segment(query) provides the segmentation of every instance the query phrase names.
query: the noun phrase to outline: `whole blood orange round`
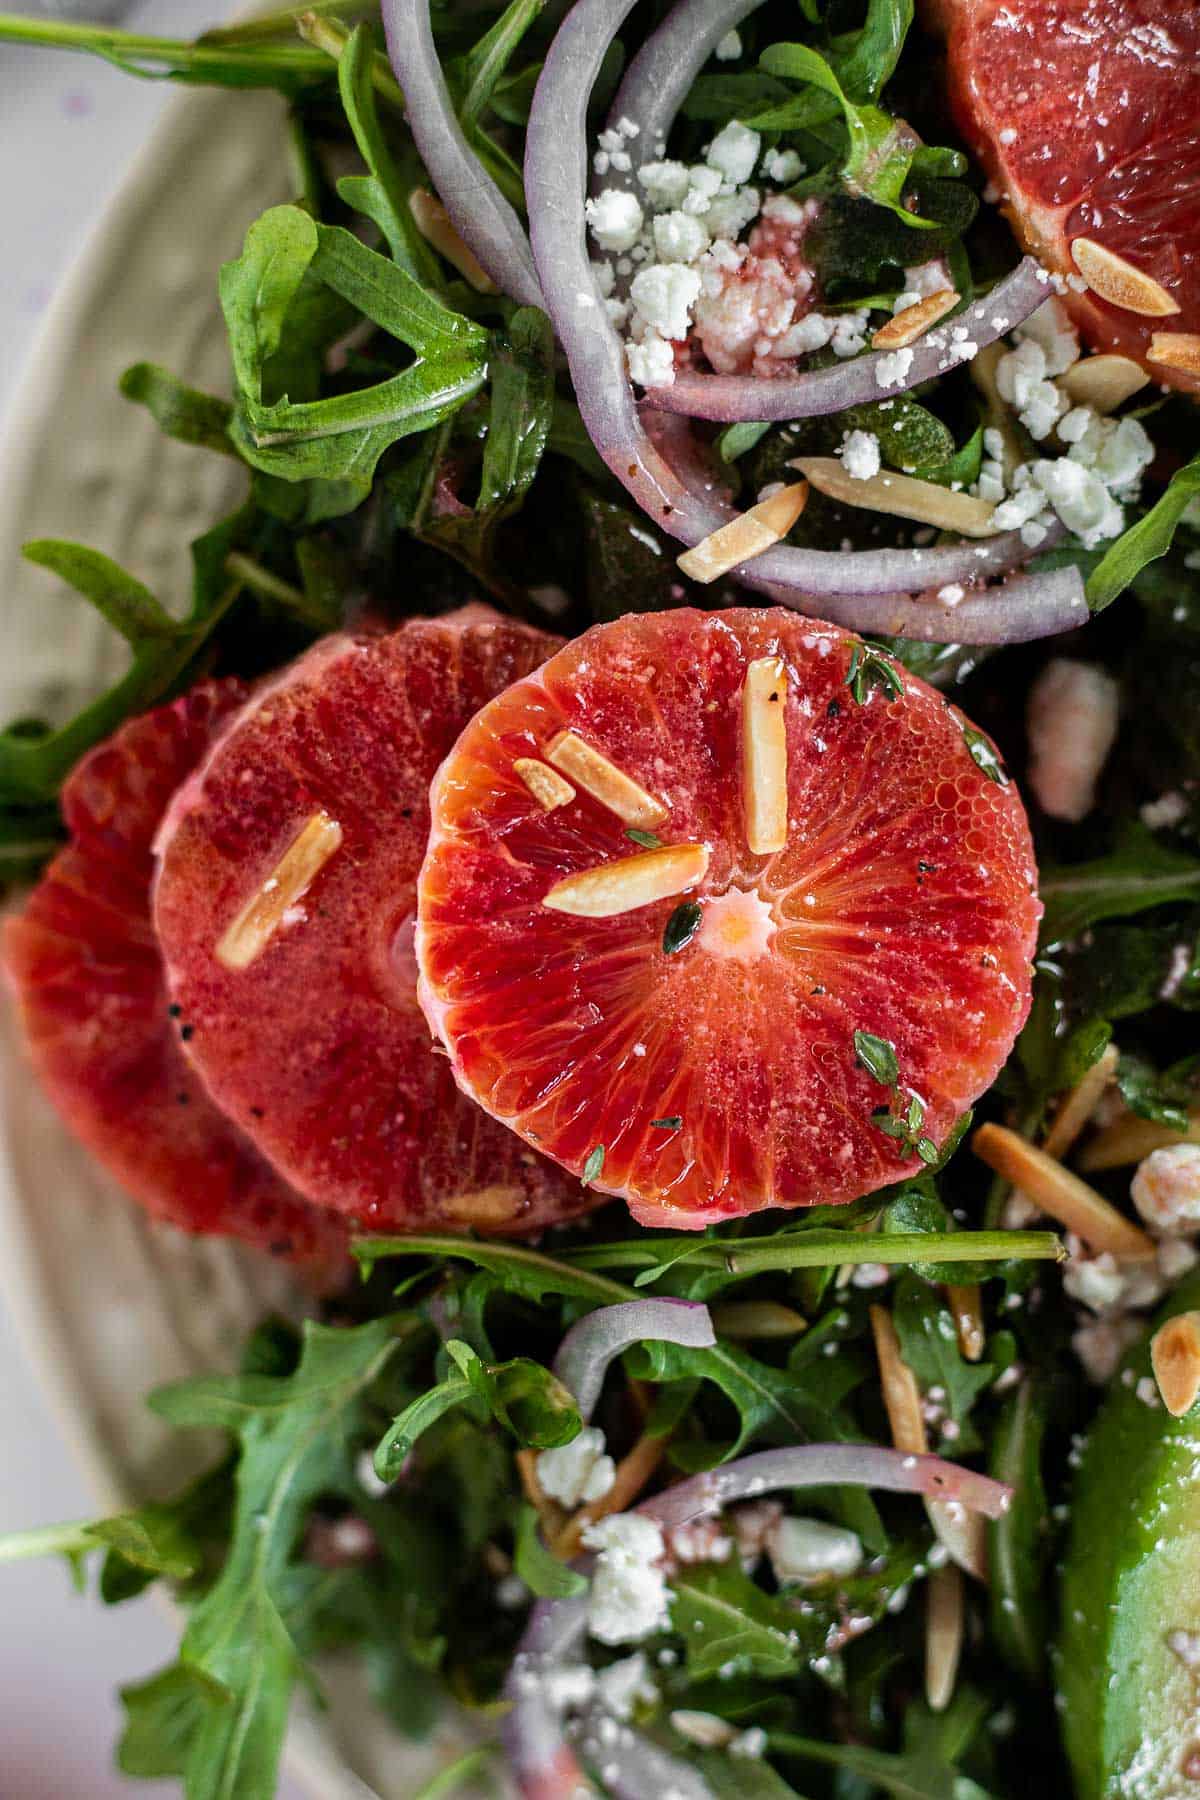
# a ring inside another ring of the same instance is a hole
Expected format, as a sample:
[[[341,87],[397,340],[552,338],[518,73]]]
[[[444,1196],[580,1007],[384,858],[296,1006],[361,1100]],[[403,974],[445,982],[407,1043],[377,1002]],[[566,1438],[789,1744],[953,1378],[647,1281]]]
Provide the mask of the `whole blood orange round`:
[[[1200,330],[1200,11],[1195,0],[936,0],[936,13],[948,36],[950,98],[964,135],[1002,192],[1006,208],[1024,244],[1071,283],[1063,296],[1092,346],[1145,360],[1156,331],[1191,338]],[[1096,244],[1153,280],[1169,299],[1169,309],[1148,314],[1114,304],[1080,282],[1078,242]],[[1200,391],[1200,357],[1188,368],[1147,361],[1156,380]]]
[[[504,687],[533,671],[561,641],[478,607],[440,621],[412,620],[390,635],[327,638],[258,694],[176,800],[161,835],[155,921],[192,1061],[215,1100],[301,1192],[375,1230],[474,1227],[509,1232],[539,1229],[589,1204],[580,1187],[459,1094],[445,1057],[435,1053],[417,1001],[413,938],[416,880],[428,836],[429,786],[438,765],[472,714]]]
[[[345,1265],[345,1221],[311,1206],[295,1193],[212,1103],[182,1053],[178,1020],[170,1015],[163,966],[150,921],[153,837],[172,795],[207,752],[216,733],[248,698],[242,682],[203,682],[184,698],[129,723],[83,759],[65,784],[61,805],[71,841],[56,857],[20,913],[4,925],[4,955],[35,1070],[71,1130],[149,1213],[195,1233],[229,1235],[331,1273]]]
[[[1027,1013],[1039,906],[1027,819],[991,745],[944,698],[848,633],[781,610],[677,611],[625,618],[593,629],[484,708],[465,730],[434,783],[430,848],[420,879],[417,945],[423,1005],[464,1089],[514,1130],[604,1191],[625,1197],[640,1222],[688,1227],[766,1207],[839,1203],[895,1180],[934,1155],[959,1115],[996,1076]]]

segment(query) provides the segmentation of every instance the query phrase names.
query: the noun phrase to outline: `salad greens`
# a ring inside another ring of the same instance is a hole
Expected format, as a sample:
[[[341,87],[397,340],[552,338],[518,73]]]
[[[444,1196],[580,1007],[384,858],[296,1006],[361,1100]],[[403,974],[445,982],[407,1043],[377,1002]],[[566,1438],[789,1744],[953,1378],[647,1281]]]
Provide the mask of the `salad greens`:
[[[296,1691],[320,1688],[324,1657],[355,1655],[398,1730],[419,1737],[452,1698],[493,1734],[532,1598],[578,1603],[588,1578],[575,1561],[585,1520],[538,1481],[539,1456],[584,1443],[579,1405],[552,1368],[563,1334],[585,1314],[653,1295],[712,1306],[716,1344],[639,1343],[612,1366],[599,1412],[622,1511],[649,1489],[774,1446],[889,1444],[871,1302],[888,1308],[932,1450],[1012,1484],[1016,1502],[988,1527],[990,1586],[969,1584],[965,1651],[948,1706],[923,1699],[926,1582],[946,1561],[946,1533],[909,1497],[830,1483],[798,1509],[853,1536],[862,1557],[851,1572],[803,1582],[720,1527],[702,1555],[674,1546],[669,1617],[636,1648],[646,1661],[632,1716],[651,1741],[739,1800],[1005,1800],[1069,1790],[1045,1651],[1063,1622],[1053,1587],[1071,1478],[1064,1446],[1097,1412],[1084,1365],[1103,1328],[1138,1333],[1137,1308],[1094,1316],[1064,1299],[1061,1234],[1019,1214],[963,1143],[971,1121],[935,1145],[890,1041],[857,1030],[855,1053],[881,1087],[876,1126],[926,1165],[919,1176],[849,1206],[677,1235],[638,1229],[610,1211],[537,1247],[432,1236],[358,1240],[361,1276],[302,1328],[268,1319],[244,1348],[239,1372],[182,1382],[150,1396],[160,1420],[224,1435],[225,1449],[199,1480],[110,1519],[38,1529],[0,1541],[0,1560],[57,1553],[111,1605],[164,1581],[186,1610],[178,1661],[125,1693],[124,1771],[180,1780],[190,1800],[270,1800]],[[546,315],[468,279],[409,203],[427,185],[371,3],[316,0],[183,42],[2,15],[0,40],[90,52],[139,77],[278,91],[295,173],[293,201],[264,210],[214,284],[230,339],[230,398],[197,391],[182,372],[139,361],[119,386],[170,438],[243,466],[244,498],[192,546],[192,593],[186,612],[95,548],[42,539],[24,554],[76,590],[130,645],[128,672],[65,723],[20,719],[0,733],[0,882],[34,873],[59,841],[55,796],[77,758],[123,722],[212,671],[260,675],[345,620],[440,611],[480,592],[515,614],[571,632],[629,610],[726,599],[682,586],[666,537],[632,508],[586,436]],[[1152,430],[1174,472],[1099,557],[1071,542],[1047,554],[1089,563],[1090,655],[1121,681],[1121,733],[1094,811],[1074,825],[1036,816],[1045,910],[1034,1012],[982,1113],[1034,1137],[1120,1033],[1118,1103],[1175,1142],[1200,1100],[1200,1064],[1187,1014],[1200,1008],[1200,616],[1192,574],[1200,547],[1194,412],[1180,396],[1156,405]],[[772,2],[740,26],[739,51],[695,82],[676,133],[685,159],[735,117],[805,165],[790,191],[821,206],[807,246],[829,310],[891,304],[913,266],[943,256],[964,301],[991,287],[1004,254],[980,185],[933,99],[911,0]],[[800,454],[833,454],[848,429],[875,436],[883,466],[957,489],[978,480],[994,415],[964,368],[906,395],[783,426],[738,422],[714,437],[722,476],[752,495]],[[559,14],[540,0],[447,4],[432,19],[452,104],[466,143],[518,210],[523,128]],[[1020,703],[1047,654],[883,641],[855,653],[844,704],[889,703],[908,668],[960,696],[993,736],[967,728],[971,756],[994,782],[1025,772]],[[862,519],[814,492],[794,541],[836,549]],[[489,1777],[491,1745],[459,1758],[421,1792],[430,1800]],[[1100,1432],[1163,1446],[1122,1393]],[[698,929],[700,908],[684,901],[670,915],[662,950],[675,955]],[[1057,1675],[1068,1695],[1090,1679],[1066,1630]],[[600,86],[609,97],[646,21],[606,58]],[[871,514],[872,543],[910,542],[903,522]],[[602,1182],[606,1148],[593,1146],[583,1178]],[[1121,1202],[1127,1168],[1097,1178]],[[628,1652],[591,1644],[602,1671]]]

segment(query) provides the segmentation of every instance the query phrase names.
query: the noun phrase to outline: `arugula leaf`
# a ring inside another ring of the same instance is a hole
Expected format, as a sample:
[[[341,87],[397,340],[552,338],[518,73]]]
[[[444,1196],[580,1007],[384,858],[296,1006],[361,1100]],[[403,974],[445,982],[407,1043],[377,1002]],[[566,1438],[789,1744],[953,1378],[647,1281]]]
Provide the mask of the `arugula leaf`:
[[[136,646],[148,640],[172,640],[181,635],[181,628],[145,586],[106,555],[83,545],[60,540],[31,540],[21,547],[25,559],[54,573],[80,593],[130,644]]]
[[[1139,820],[1126,820],[1109,854],[1092,861],[1043,869],[1040,891],[1046,912],[1042,923],[1043,942],[1050,944],[1076,937],[1090,926],[1107,918],[1128,916],[1174,901],[1200,899],[1200,860],[1162,844]]]
[[[485,375],[486,335],[478,325],[442,305],[399,265],[367,248],[345,229],[315,224],[299,207],[277,207],[261,217],[248,234],[243,256],[222,269],[221,291],[241,394],[231,430],[235,446],[251,466],[289,481],[348,482],[347,509],[366,497],[378,458],[398,439],[442,422],[479,390]],[[310,268],[312,276],[417,354],[403,372],[366,388],[303,402],[285,396],[270,405],[263,401],[263,368],[280,349],[287,312]]]
[[[771,429],[769,422],[742,422],[726,427],[715,440],[718,453],[722,462],[730,464],[755,447]]]
[[[14,42],[79,51],[95,55],[131,75],[147,79],[170,79],[186,84],[238,88],[270,88],[292,97],[329,81],[333,67],[324,55],[301,44],[276,44],[239,47],[156,37],[92,25],[79,25],[0,15],[0,42]]]
[[[798,43],[770,45],[760,58],[760,65],[768,74],[810,84],[833,98],[841,109],[849,139],[849,153],[842,170],[842,179],[849,191],[891,211],[910,227],[927,230],[932,222],[905,208],[900,198],[906,189],[914,156],[920,142],[910,127],[871,104],[858,104],[846,93],[830,65],[817,51]]]
[[[120,378],[119,390],[124,397],[146,407],[164,434],[178,441],[234,457],[237,453],[229,437],[228,429],[233,409],[229,402],[190,387],[168,371],[154,364],[142,362],[129,367]]]
[[[910,1276],[897,1283],[893,1304],[893,1316],[904,1359],[924,1391],[937,1387],[945,1391],[947,1412],[959,1429],[953,1448],[955,1455],[977,1448],[981,1439],[969,1421],[973,1405],[995,1378],[997,1371],[991,1363],[967,1363],[959,1348],[953,1316],[939,1293],[926,1283]]]
[[[744,1571],[735,1557],[723,1562],[684,1568],[672,1581],[671,1623],[684,1642],[687,1671],[693,1681],[719,1676],[728,1665],[773,1680],[795,1673],[802,1663],[794,1610],[765,1593]]]
[[[852,1035],[856,1058],[865,1070],[880,1084],[887,1087],[894,1087],[899,1079],[899,1068],[895,1048],[891,1042],[857,1028]]]
[[[857,101],[875,101],[895,70],[914,15],[913,0],[869,0],[865,22],[858,33],[835,41],[829,57],[846,93]]]
[[[1046,1578],[1051,1543],[1047,1501],[1042,1472],[1042,1453],[1049,1417],[1046,1389],[1027,1379],[1006,1399],[989,1448],[989,1474],[1015,1488],[1013,1504],[1003,1518],[989,1525],[990,1624],[993,1637],[1007,1661],[1028,1680],[1037,1681],[1043,1673],[1050,1634]]]
[[[144,1779],[184,1778],[193,1744],[209,1711],[224,1701],[225,1689],[199,1669],[177,1662],[145,1681],[122,1687],[118,1693],[127,1718],[117,1751],[117,1765],[123,1773]]]
[[[554,1557],[542,1542],[539,1534],[537,1513],[531,1505],[525,1503],[519,1508],[515,1535],[514,1570],[537,1597],[555,1599],[567,1598],[585,1591],[587,1584],[586,1577]]]
[[[300,1528],[315,1497],[337,1486],[352,1488],[354,1447],[365,1431],[364,1399],[397,1353],[411,1325],[386,1316],[349,1329],[305,1324],[299,1365],[291,1376],[243,1375],[188,1380],[157,1391],[149,1401],[154,1411],[177,1425],[214,1427],[231,1432],[241,1441],[236,1503],[227,1558],[219,1577],[192,1612],[181,1644],[180,1663],[223,1692],[219,1704],[207,1700],[186,1741],[187,1800],[215,1800],[235,1793],[273,1793],[291,1696],[300,1671],[299,1657],[285,1620],[290,1591],[291,1560]]]
[[[513,1295],[538,1302],[560,1296],[586,1300],[601,1305],[633,1299],[637,1296],[625,1285],[517,1245],[494,1242],[473,1241],[451,1236],[416,1235],[409,1237],[371,1237],[355,1240],[350,1250],[367,1276],[380,1260],[412,1256],[430,1257],[436,1261],[458,1258],[495,1273]]]
[[[416,280],[434,287],[441,285],[441,269],[432,249],[417,228],[409,206],[408,194],[416,183],[415,172],[407,184],[379,122],[374,83],[374,52],[368,27],[360,24],[351,32],[337,62],[337,78],[343,110],[369,174],[344,176],[338,183],[338,196],[379,226],[394,261]]]
[[[113,1554],[127,1565],[150,1576],[182,1582],[195,1573],[200,1564],[200,1548],[181,1527],[170,1505],[149,1503],[143,1508],[96,1521],[74,1523],[6,1534],[0,1538],[0,1564],[53,1554],[65,1555],[77,1569],[81,1560],[89,1551],[100,1550]]]
[[[382,1481],[395,1481],[420,1436],[450,1410],[464,1406],[480,1423],[490,1416],[507,1428],[523,1446],[547,1448],[566,1443],[578,1434],[582,1422],[572,1396],[544,1365],[522,1356],[500,1364],[486,1364],[466,1342],[449,1340],[445,1351],[458,1371],[404,1407],[375,1450],[375,1468]]]
[[[1173,475],[1166,489],[1155,504],[1110,546],[1085,583],[1087,598],[1093,613],[1103,610],[1127,588],[1147,564],[1164,555],[1170,549],[1177,526],[1194,499],[1200,494],[1200,454]]]
[[[1135,1053],[1123,1052],[1117,1065],[1116,1081],[1122,1098],[1131,1111],[1142,1117],[1182,1133],[1189,1129],[1189,1108],[1195,1104],[1200,1057],[1190,1056],[1161,1074],[1149,1060]]]

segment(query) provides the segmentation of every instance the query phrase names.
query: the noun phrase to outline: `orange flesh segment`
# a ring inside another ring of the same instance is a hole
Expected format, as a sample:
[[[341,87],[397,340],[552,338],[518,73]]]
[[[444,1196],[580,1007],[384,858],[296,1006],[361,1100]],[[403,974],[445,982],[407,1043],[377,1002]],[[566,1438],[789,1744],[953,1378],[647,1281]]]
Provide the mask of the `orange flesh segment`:
[[[896,1044],[904,1091],[919,1093],[935,1143],[994,1076],[1026,1012],[1038,909],[1028,828],[1014,787],[989,780],[971,758],[960,714],[911,676],[899,701],[872,687],[859,705],[845,686],[855,637],[783,611],[679,612],[630,617],[595,629],[484,709],[466,730],[434,786],[430,847],[418,890],[422,1002],[464,1088],[500,1119],[576,1173],[603,1144],[602,1189],[624,1195],[640,1221],[688,1226],[769,1206],[842,1201],[894,1180],[914,1163],[870,1118],[890,1096],[854,1059],[853,1032],[861,1027]],[[598,745],[642,789],[662,796],[673,841],[710,846],[707,873],[686,898],[700,916],[680,947],[663,947],[677,896],[607,918],[564,916],[544,904],[558,882],[629,855],[623,822],[587,794],[551,814],[534,807],[511,776],[513,763],[566,730]],[[790,827],[784,849],[756,856],[748,845],[743,788],[743,693],[750,666],[779,657],[788,676],[784,707]]]

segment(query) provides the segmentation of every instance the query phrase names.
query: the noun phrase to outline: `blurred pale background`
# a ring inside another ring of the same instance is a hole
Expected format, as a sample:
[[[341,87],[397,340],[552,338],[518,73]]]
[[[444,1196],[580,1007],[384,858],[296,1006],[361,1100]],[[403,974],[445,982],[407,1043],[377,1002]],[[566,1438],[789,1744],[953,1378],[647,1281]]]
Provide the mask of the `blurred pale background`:
[[[4,253],[0,260],[0,421],[24,366],[47,303],[170,95],[169,85],[137,81],[93,59],[0,45],[0,199],[4,220]],[[73,1593],[65,1566],[55,1561],[0,1569],[0,1795],[17,1800],[168,1800],[176,1786],[124,1781],[111,1768],[111,1750],[118,1724],[115,1688],[151,1672],[171,1658],[174,1638],[160,1605],[150,1598],[110,1611]],[[35,1374],[0,1299],[0,1532],[88,1515],[94,1504],[38,1388]],[[223,16],[221,0],[161,0],[125,7],[118,0],[60,1],[15,9],[68,18],[114,19],[134,30],[190,37]],[[282,1800],[300,1800],[296,1790],[287,1788]],[[122,405],[114,394],[114,423]]]

